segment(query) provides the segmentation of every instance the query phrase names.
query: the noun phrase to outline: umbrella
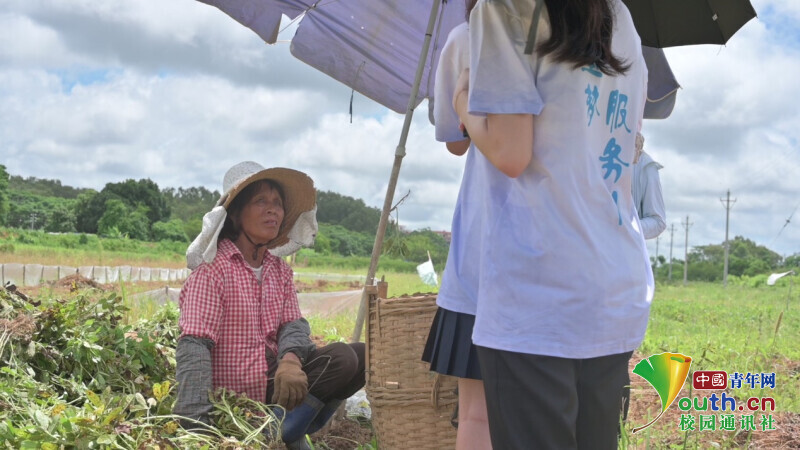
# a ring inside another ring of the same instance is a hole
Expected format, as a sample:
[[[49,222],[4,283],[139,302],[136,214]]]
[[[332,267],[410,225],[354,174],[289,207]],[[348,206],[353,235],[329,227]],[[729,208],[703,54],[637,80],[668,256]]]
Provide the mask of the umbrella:
[[[642,51],[648,70],[648,85],[647,100],[645,105],[644,114],[644,119],[663,119],[668,117],[671,113],[674,107],[676,99],[677,91],[680,86],[675,78],[662,49],[642,46]]]
[[[732,35],[751,19],[757,16],[749,0],[623,0],[630,12],[643,45],[658,48],[700,44],[725,44]]]
[[[395,157],[366,280],[366,286],[373,283],[402,159],[405,154],[405,144],[413,112],[423,99],[433,100],[433,73],[438,62],[439,51],[444,44],[451,29],[465,20],[465,6],[463,1],[419,0],[343,1],[331,0],[198,0],[216,7],[255,32],[267,43],[276,43],[282,14],[294,20],[301,19],[291,43],[291,52],[295,57],[392,110],[406,115]],[[354,340],[359,339],[366,307],[367,293],[365,288],[356,324]],[[669,69],[665,59],[659,67]],[[651,69],[654,73],[661,69]]]
[[[276,43],[282,13],[292,19],[300,19],[290,50],[293,56],[397,113],[404,114],[408,111],[410,94],[413,89],[418,61],[424,61],[418,92],[413,99],[413,107],[433,95],[433,72],[438,62],[439,51],[445,42],[450,30],[465,20],[465,6],[463,1],[398,0],[364,1],[318,0],[198,0],[216,7],[255,32],[267,43]],[[434,23],[430,31],[431,51],[421,55],[428,28],[428,18],[433,14]]]
[[[398,144],[375,240],[353,337],[354,341],[359,341],[368,299],[368,286],[373,283],[402,160],[405,155],[405,145],[414,109],[424,98],[433,96],[433,71],[438,61],[439,50],[444,44],[451,29],[465,20],[465,4],[460,1],[423,0],[371,1],[349,2],[333,0],[198,0],[216,7],[255,32],[268,43],[276,42],[282,14],[294,19],[303,15],[291,44],[291,51],[294,56],[329,75],[348,86],[398,113],[405,113],[405,119]]]

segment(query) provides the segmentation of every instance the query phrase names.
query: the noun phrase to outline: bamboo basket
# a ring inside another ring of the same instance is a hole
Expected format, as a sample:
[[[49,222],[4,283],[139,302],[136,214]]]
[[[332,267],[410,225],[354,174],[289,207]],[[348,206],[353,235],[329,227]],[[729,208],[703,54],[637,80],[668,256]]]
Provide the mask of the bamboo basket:
[[[377,434],[380,450],[403,449],[446,449],[455,447],[456,430],[451,423],[452,414],[457,404],[457,378],[438,374],[429,370],[429,364],[421,360],[422,353],[432,321],[436,311],[436,294],[417,294],[413,296],[387,299],[370,296],[366,337],[366,352],[367,376],[366,391],[372,413],[372,422]]]

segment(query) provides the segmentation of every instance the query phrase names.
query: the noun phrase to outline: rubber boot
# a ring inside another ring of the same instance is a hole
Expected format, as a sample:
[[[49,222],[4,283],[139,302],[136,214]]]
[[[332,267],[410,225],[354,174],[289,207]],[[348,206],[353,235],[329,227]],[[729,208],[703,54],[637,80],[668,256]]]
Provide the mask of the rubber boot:
[[[334,399],[325,404],[318,414],[309,426],[306,432],[308,434],[312,434],[323,428],[336,412],[343,401],[341,400]]]
[[[303,402],[292,410],[287,412],[281,408],[276,411],[276,417],[284,416],[281,425],[281,434],[282,440],[286,443],[288,448],[310,448],[305,440],[305,436],[309,427],[325,404],[309,393],[306,396]]]

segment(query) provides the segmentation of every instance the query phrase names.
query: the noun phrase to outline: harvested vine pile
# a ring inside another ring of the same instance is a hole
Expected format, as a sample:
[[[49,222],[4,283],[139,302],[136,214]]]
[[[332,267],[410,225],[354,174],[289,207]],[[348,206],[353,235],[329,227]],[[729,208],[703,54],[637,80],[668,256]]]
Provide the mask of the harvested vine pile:
[[[63,298],[41,298],[38,306],[0,288],[0,443],[0,447],[56,449],[61,448],[227,448],[283,448],[282,444],[268,440],[261,431],[276,422],[266,406],[225,392],[215,392],[212,416],[217,428],[204,433],[192,433],[181,428],[171,412],[175,399],[175,347],[178,334],[178,312],[174,304],[167,303],[151,319],[131,325],[122,322],[126,309],[119,294],[94,289],[80,290]]]

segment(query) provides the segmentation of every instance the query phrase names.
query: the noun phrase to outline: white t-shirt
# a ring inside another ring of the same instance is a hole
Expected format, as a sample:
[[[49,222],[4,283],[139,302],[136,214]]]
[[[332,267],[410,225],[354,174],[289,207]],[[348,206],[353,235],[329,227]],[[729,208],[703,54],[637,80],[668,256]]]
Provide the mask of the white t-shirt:
[[[483,201],[485,196],[487,172],[500,174],[472,144],[467,152],[465,166],[451,227],[452,234],[448,257],[437,299],[438,306],[449,310],[474,315],[476,314],[481,250],[480,241]],[[469,37],[467,24],[463,23],[451,31],[441,53],[435,77],[434,98],[434,116],[436,140],[443,142],[452,142],[461,141],[465,139],[459,127],[460,120],[452,105],[452,96],[457,79],[463,70],[469,67]]]
[[[631,197],[631,181],[636,132],[645,104],[647,73],[638,37],[627,9],[620,0],[612,1],[615,12],[612,53],[631,64],[626,76],[607,76],[592,66],[576,68],[523,53],[534,5],[530,0],[481,0],[470,17],[470,112],[478,114],[535,114],[532,162],[517,179],[501,175],[488,180],[477,312],[473,340],[476,345],[509,351],[569,358],[590,358],[629,351],[638,347],[644,337],[654,285],[637,214]],[[549,37],[548,13],[544,9],[539,23],[537,43]],[[507,181],[507,188],[497,188]]]

